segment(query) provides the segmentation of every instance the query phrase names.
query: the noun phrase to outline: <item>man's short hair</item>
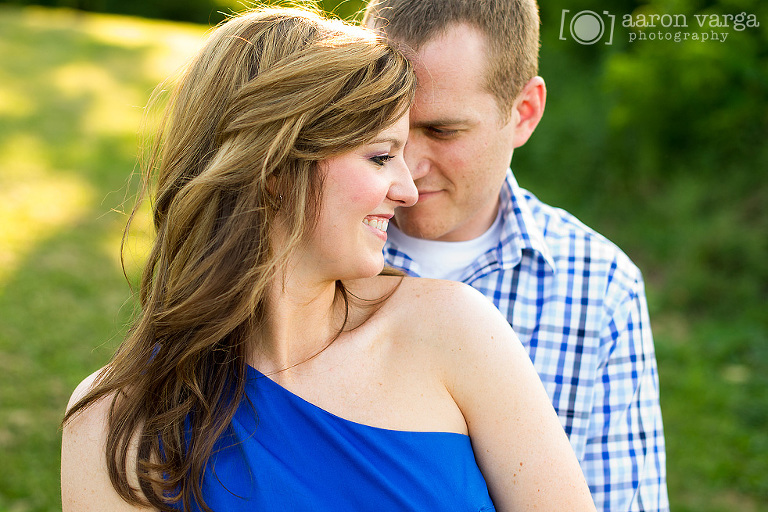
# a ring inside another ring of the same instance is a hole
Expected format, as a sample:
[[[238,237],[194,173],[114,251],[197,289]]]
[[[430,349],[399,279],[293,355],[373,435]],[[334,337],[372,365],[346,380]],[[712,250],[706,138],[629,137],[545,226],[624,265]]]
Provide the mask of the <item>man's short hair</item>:
[[[495,96],[500,111],[506,116],[510,115],[514,101],[528,81],[538,74],[539,24],[538,7],[535,0],[370,0],[364,16],[363,24],[382,32],[389,38],[407,44],[416,50],[451,25],[464,23],[479,29],[485,37],[488,50],[486,78],[486,85],[489,92]]]

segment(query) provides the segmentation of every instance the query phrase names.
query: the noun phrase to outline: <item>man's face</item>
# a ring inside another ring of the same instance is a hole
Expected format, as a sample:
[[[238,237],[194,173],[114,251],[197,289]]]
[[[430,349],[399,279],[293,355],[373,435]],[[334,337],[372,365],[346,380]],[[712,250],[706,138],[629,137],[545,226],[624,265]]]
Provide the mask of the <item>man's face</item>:
[[[420,198],[415,206],[397,209],[395,217],[397,225],[406,235],[439,241],[461,241],[476,238],[490,227],[497,213],[499,192],[513,154],[516,116],[514,112],[509,120],[503,119],[493,95],[485,89],[486,54],[484,36],[473,27],[456,24],[421,47],[414,62],[419,83],[414,104],[410,112],[410,133],[405,151],[405,159],[414,177]]]

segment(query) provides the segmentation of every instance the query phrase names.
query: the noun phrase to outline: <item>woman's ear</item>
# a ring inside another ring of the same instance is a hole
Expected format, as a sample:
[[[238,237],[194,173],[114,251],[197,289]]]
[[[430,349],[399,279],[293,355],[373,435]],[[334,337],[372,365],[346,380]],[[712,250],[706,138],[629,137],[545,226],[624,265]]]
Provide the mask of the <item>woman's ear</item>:
[[[277,212],[282,205],[283,199],[283,194],[277,177],[274,174],[267,177],[265,187],[270,207]]]
[[[546,86],[543,78],[536,76],[527,82],[523,89],[516,99],[513,108],[513,119],[515,123],[514,146],[516,148],[521,146],[526,143],[537,126],[543,115],[546,101]]]

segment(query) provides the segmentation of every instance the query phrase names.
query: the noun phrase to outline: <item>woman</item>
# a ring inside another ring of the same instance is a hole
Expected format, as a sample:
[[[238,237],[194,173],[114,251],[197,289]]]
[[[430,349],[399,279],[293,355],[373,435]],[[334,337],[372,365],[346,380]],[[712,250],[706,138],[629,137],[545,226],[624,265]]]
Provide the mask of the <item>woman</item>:
[[[418,195],[402,156],[408,133],[407,111],[414,93],[414,74],[403,54],[366,31],[299,10],[266,9],[236,17],[221,26],[185,71],[173,95],[165,128],[148,169],[157,171],[154,216],[157,237],[142,279],[141,314],[111,363],[77,387],[64,420],[62,478],[63,510],[285,510],[494,510],[545,508],[551,510],[594,510],[580,468],[527,356],[504,319],[480,294],[461,284],[381,274],[387,224],[395,208],[415,204]]]

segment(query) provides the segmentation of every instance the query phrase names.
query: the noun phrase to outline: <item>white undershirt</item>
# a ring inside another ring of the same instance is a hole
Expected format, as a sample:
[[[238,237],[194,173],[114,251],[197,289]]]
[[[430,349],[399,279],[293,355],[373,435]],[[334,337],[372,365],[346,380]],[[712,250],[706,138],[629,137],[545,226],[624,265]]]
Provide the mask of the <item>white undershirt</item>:
[[[401,232],[394,224],[390,223],[387,232],[388,239],[418,264],[419,272],[422,277],[460,281],[469,266],[483,254],[498,245],[501,235],[502,228],[500,208],[495,220],[487,231],[478,237],[467,241],[449,242],[428,240],[411,237]]]

